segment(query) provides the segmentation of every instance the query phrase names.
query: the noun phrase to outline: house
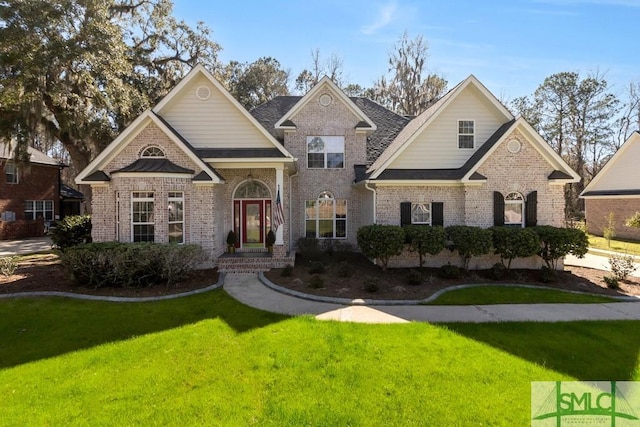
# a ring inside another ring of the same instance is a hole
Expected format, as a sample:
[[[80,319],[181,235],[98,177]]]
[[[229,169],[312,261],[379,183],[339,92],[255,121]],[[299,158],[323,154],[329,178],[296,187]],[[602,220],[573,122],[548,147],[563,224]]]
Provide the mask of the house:
[[[635,131],[627,140],[586,187],[580,197],[585,198],[585,214],[587,230],[589,233],[602,236],[604,228],[609,225],[609,214],[613,212],[616,236],[623,239],[640,240],[640,229],[632,228],[624,226],[625,221],[640,209],[640,132]]]
[[[64,165],[58,161],[31,147],[27,148],[28,162],[17,164],[14,160],[14,152],[10,145],[5,143],[0,143],[0,163],[5,176],[0,180],[0,240],[42,236],[45,230],[54,220],[59,219],[60,211],[60,171]]]
[[[110,144],[76,179],[77,184],[90,184],[93,189],[93,241],[128,241],[185,242],[201,244],[214,264],[223,269],[268,268],[292,263],[296,241],[304,236],[345,242],[355,246],[358,227],[369,224],[423,224],[442,225],[465,224],[486,227],[499,223],[523,227],[538,224],[563,225],[564,185],[579,178],[524,119],[514,117],[474,76],[469,76],[424,113],[412,119],[398,115],[368,99],[347,96],[326,76],[304,96],[280,96],[248,112],[203,67],[197,65],[156,107],[143,113]],[[238,256],[224,255],[228,231],[235,230]],[[270,227],[277,230],[273,255],[265,258],[265,238]],[[393,261],[393,266],[418,262],[414,254],[404,254]],[[275,228],[273,222],[281,211],[285,223]]]

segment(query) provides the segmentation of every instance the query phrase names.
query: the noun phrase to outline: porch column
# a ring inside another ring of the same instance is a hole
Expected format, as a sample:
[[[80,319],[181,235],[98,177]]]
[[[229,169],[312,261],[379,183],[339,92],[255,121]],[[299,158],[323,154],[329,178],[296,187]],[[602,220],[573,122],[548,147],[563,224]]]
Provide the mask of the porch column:
[[[276,193],[280,188],[280,200],[284,211],[284,203],[285,197],[284,199],[285,194],[284,189],[284,179],[283,166],[281,165],[276,168]],[[284,245],[284,238],[283,240],[284,233],[284,224],[282,224],[276,232],[276,240],[275,245]],[[285,215],[285,217],[285,223],[287,220]],[[272,208],[275,209],[275,204]]]

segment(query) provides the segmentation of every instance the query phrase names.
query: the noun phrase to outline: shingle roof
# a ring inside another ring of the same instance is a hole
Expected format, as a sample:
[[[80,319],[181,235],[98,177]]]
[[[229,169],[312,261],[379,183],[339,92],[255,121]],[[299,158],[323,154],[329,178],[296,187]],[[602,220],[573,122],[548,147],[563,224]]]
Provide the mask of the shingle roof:
[[[184,168],[164,158],[142,158],[136,160],[131,164],[123,168],[114,171],[111,173],[124,172],[137,172],[141,173],[148,172],[176,173],[193,174],[195,170]]]
[[[573,177],[569,175],[562,171],[558,170],[554,170],[548,177],[548,179],[552,180],[559,179],[572,179]]]
[[[411,121],[405,117],[401,116],[366,98],[350,97],[351,101],[372,121],[376,124],[377,128],[367,139],[367,166],[371,165],[375,160],[393,140],[400,131]],[[283,144],[282,136],[275,128],[275,124],[303,97],[299,96],[279,96],[254,108],[250,112],[266,130]],[[363,129],[366,122],[360,122],[355,126]]]
[[[60,189],[60,194],[63,198],[74,199],[84,199],[84,194],[72,188],[65,184],[61,184]]]
[[[90,174],[84,178],[84,181],[97,182],[105,182],[110,181],[110,177],[104,172],[101,169]]]
[[[581,196],[606,196],[629,195],[640,195],[640,189],[625,189],[623,190],[600,190],[590,191],[582,194]]]
[[[58,160],[46,155],[46,154],[32,147],[27,147],[27,152],[29,155],[29,159],[30,163],[41,164],[45,165],[58,166],[64,166],[64,163]],[[7,143],[0,142],[0,158],[11,159],[15,157],[15,147]]]

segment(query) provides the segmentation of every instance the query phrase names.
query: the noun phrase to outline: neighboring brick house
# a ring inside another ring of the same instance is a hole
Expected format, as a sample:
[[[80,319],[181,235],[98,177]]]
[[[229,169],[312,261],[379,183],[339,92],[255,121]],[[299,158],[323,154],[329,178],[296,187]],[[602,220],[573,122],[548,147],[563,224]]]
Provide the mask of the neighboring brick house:
[[[304,96],[280,96],[248,112],[201,66],[197,66],[153,109],[142,114],[80,174],[75,182],[93,185],[93,240],[185,242],[202,244],[214,265],[233,268],[231,257],[224,256],[227,232],[234,229],[239,238],[236,245],[238,252],[263,252],[279,195],[285,223],[277,228],[274,255],[260,262],[263,268],[291,263],[296,240],[304,236],[348,242],[355,247],[357,228],[367,224],[466,224],[486,227],[505,223],[520,226],[563,223],[563,185],[579,178],[523,119],[516,119],[473,75],[463,81],[428,110],[410,121],[367,99],[348,97],[326,76]],[[392,261],[395,266],[416,263],[413,254],[404,254]],[[457,262],[456,258],[443,254],[441,258]],[[496,261],[488,258],[481,265]]]
[[[29,162],[18,164],[13,161],[14,153],[7,144],[0,143],[0,163],[5,174],[0,181],[0,240],[42,236],[45,230],[54,220],[59,218],[60,198],[60,171],[64,165],[58,161],[33,148],[28,147]]]
[[[585,213],[587,232],[601,236],[603,235],[603,229],[609,225],[609,214],[613,212],[616,236],[623,239],[640,240],[640,229],[627,227],[624,225],[627,219],[640,210],[640,132],[636,131],[625,142],[581,193],[581,197],[585,199]]]

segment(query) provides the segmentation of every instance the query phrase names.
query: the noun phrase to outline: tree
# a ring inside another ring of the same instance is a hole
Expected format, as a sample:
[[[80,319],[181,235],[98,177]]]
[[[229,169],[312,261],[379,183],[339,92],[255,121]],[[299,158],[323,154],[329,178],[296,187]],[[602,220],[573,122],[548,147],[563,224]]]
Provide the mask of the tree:
[[[343,71],[343,59],[335,53],[332,53],[330,57],[326,60],[322,60],[319,49],[316,49],[311,52],[312,63],[310,69],[304,69],[297,77],[295,81],[295,87],[298,92],[304,95],[314,86],[318,83],[323,76],[328,76],[337,86],[342,88],[345,85]]]
[[[410,39],[406,31],[395,45],[388,58],[389,65],[388,74],[381,76],[375,83],[373,89],[373,99],[382,105],[402,115],[418,115],[439,99],[443,95],[448,82],[441,76],[427,72],[428,45],[420,34],[414,39]]]
[[[263,57],[250,64],[242,64],[236,61],[231,61],[225,68],[223,78],[229,91],[243,106],[249,110],[277,96],[284,95],[289,95],[288,82],[290,74],[288,70],[284,70],[276,59],[269,57]]]
[[[625,226],[635,228],[640,228],[640,212],[635,212],[631,217],[626,219]]]
[[[610,154],[615,151],[613,120],[619,110],[619,101],[609,90],[608,82],[596,72],[582,79],[577,72],[563,72],[548,76],[531,97],[518,98],[511,103],[513,108],[532,124],[553,148],[582,178],[580,182],[567,187],[565,194],[565,212],[567,216],[576,216],[583,208],[583,202],[578,197],[584,187],[599,171]]]
[[[0,4],[0,132],[0,138],[24,146],[37,141],[59,141],[69,153],[71,162],[80,171],[126,126],[143,111],[156,103],[197,63],[202,63],[214,71],[218,68],[217,53],[221,48],[210,39],[210,30],[200,22],[195,29],[172,17],[172,3],[168,0],[151,0],[135,2],[131,0],[68,0],[32,1],[6,0]],[[82,190],[89,199],[89,188]]]
[[[445,247],[445,235],[444,228],[439,226],[409,225],[404,227],[405,229],[405,233],[409,242],[409,250],[413,252],[417,252],[419,256],[419,268],[422,269],[423,265],[423,257],[427,254],[436,255],[442,251]]]

